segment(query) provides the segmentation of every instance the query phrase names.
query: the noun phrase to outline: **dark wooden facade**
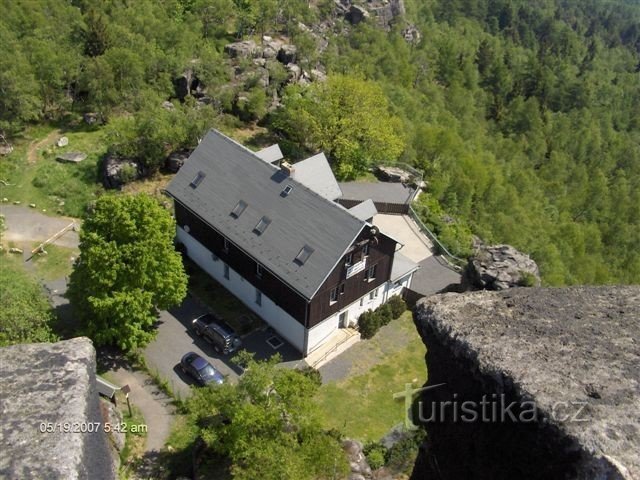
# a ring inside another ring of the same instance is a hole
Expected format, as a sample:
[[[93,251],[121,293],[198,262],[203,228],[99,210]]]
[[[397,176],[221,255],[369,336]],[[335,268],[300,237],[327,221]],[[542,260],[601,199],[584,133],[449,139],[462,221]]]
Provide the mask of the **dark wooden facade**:
[[[344,258],[338,263],[309,304],[308,327],[312,327],[328,317],[336,313],[386,282],[390,278],[393,258],[397,242],[379,232],[374,238],[367,227],[357,239],[349,252],[352,256],[352,264],[356,263],[362,259],[364,245],[369,244],[369,253],[366,259],[366,269],[346,279],[347,267]],[[366,277],[368,268],[376,264],[376,278],[370,281]],[[331,289],[338,287],[337,302],[330,302]],[[340,293],[342,284],[344,284],[344,293]]]
[[[380,233],[373,236],[370,228],[365,228],[347,253],[352,255],[352,265],[362,260],[364,246],[368,245],[369,250],[366,260],[366,268],[347,279],[346,256],[339,262],[310,302],[281,280],[263,268],[261,274],[257,275],[256,262],[249,253],[240,249],[232,243],[228,241],[228,250],[225,251],[224,235],[217,231],[179,202],[175,200],[175,213],[177,225],[181,227],[188,225],[189,234],[240,275],[247,281],[307,328],[311,328],[383,284],[390,278],[393,258],[396,246],[395,241]],[[368,268],[376,264],[376,278],[370,281],[366,277]],[[336,302],[330,302],[331,289],[339,288]]]

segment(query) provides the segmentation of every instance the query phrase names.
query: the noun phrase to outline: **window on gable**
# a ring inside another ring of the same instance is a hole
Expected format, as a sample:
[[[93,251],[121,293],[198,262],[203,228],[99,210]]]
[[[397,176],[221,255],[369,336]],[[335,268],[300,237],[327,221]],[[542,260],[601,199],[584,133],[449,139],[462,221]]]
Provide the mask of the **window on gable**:
[[[244,211],[247,207],[247,203],[242,200],[240,200],[235,206],[231,212],[231,216],[237,219]]]
[[[370,247],[369,243],[367,243],[363,246],[362,251],[362,253],[364,257],[368,256],[369,255],[369,251]]]
[[[334,287],[330,292],[330,304],[337,302],[338,296],[338,287]]]
[[[344,282],[340,284],[339,289],[339,293],[340,295],[344,295],[345,291],[345,284]]]
[[[300,251],[294,260],[294,261],[300,265],[304,265],[314,251],[314,249],[308,245],[305,244]]]
[[[267,228],[270,224],[271,223],[271,219],[267,216],[263,216],[255,227],[254,232],[259,235],[262,235]]]
[[[353,261],[353,253],[348,253],[345,257],[345,266],[351,266]]]
[[[375,279],[376,277],[377,269],[377,265],[371,265],[367,270],[365,276],[365,281],[371,281]]]
[[[205,177],[206,175],[203,171],[199,171],[191,182],[190,185],[194,189],[198,187]]]

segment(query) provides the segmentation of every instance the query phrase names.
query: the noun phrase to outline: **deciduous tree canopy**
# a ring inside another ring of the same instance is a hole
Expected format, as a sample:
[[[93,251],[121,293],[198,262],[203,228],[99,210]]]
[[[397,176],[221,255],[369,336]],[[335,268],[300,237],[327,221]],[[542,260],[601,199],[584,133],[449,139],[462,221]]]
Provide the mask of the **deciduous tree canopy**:
[[[348,76],[335,75],[323,83],[316,83],[307,88],[289,87],[284,100],[284,108],[273,123],[301,145],[305,145],[310,149],[324,151],[333,162],[335,170],[339,177],[344,179],[355,178],[376,162],[396,161],[404,149],[400,120],[391,114],[388,99],[379,85]]]
[[[70,279],[69,296],[76,313],[82,318],[87,334],[99,345],[116,345],[124,350],[130,350],[143,345],[153,338],[157,309],[165,309],[180,303],[186,294],[186,277],[180,255],[175,251],[173,243],[175,225],[170,213],[153,198],[146,195],[101,196],[84,221],[80,235],[80,255]]]

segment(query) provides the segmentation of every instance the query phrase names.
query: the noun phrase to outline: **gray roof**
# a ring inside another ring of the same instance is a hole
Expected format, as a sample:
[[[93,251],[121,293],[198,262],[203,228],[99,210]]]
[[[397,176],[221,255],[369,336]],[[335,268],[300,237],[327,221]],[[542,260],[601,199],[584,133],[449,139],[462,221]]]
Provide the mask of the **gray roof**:
[[[358,200],[363,201],[371,198],[374,202],[402,204],[408,203],[414,191],[413,188],[406,186],[401,183],[383,182],[342,182],[338,184],[343,194],[341,199],[348,200]]]
[[[370,198],[356,205],[349,209],[350,213],[360,219],[365,221],[369,220],[378,213],[374,203]]]
[[[419,269],[420,265],[414,262],[410,259],[402,254],[397,251],[394,256],[390,280],[395,282],[411,272]]]
[[[211,130],[203,140],[167,187],[168,193],[212,226],[234,244],[249,254],[268,270],[288,284],[307,299],[311,299],[366,224],[352,215],[345,209],[321,196],[273,166],[259,159],[254,153],[215,130]],[[302,266],[293,261],[306,244],[314,250]],[[272,221],[260,236],[253,231],[264,215]],[[241,199],[248,205],[237,219],[230,213]],[[200,172],[205,175],[196,189],[190,185]],[[288,184],[294,188],[286,197],[281,193]]]
[[[278,144],[274,144],[259,151],[254,154],[259,157],[259,158],[269,163],[272,163],[282,159],[284,157],[280,149]]]
[[[323,152],[294,164],[293,178],[314,191],[328,199],[333,201],[342,196],[342,192],[334,176],[326,157]]]

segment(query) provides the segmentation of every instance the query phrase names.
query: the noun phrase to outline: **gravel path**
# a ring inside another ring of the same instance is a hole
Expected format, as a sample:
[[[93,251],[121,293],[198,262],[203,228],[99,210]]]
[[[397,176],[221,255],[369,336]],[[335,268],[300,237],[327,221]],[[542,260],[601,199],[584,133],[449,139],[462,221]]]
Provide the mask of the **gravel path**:
[[[140,409],[148,429],[145,446],[145,453],[158,452],[164,447],[172,426],[174,409],[171,399],[155,385],[149,375],[140,371],[133,371],[120,367],[108,373],[109,378],[119,386],[129,385],[131,389],[129,395],[132,405]]]
[[[78,222],[78,220],[68,217],[54,217],[46,215],[28,207],[17,205],[2,205],[0,208],[0,214],[4,215],[6,229],[2,234],[3,240],[13,242],[29,250],[30,245],[35,242],[43,242],[67,226],[74,221]],[[68,231],[55,241],[55,245],[71,248],[77,248],[79,243],[78,233],[74,231]]]

